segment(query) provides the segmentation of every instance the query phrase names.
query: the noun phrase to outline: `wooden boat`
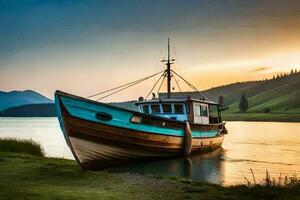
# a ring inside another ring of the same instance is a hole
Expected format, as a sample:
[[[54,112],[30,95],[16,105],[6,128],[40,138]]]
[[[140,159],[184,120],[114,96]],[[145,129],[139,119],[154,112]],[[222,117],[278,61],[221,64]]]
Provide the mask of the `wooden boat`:
[[[171,73],[177,73],[170,69],[172,63],[168,52],[167,69],[163,71],[164,75],[168,80],[168,98],[162,99],[140,100],[135,103],[140,111],[135,111],[122,108],[81,97],[60,91],[55,91],[55,104],[61,128],[67,143],[78,163],[85,169],[98,170],[113,166],[164,158],[182,156],[189,156],[200,152],[213,150],[220,147],[223,141],[224,136],[227,132],[225,126],[225,122],[221,122],[221,105],[204,99],[193,99],[189,98],[175,99],[171,99]],[[212,109],[216,111],[215,115],[212,114]]]

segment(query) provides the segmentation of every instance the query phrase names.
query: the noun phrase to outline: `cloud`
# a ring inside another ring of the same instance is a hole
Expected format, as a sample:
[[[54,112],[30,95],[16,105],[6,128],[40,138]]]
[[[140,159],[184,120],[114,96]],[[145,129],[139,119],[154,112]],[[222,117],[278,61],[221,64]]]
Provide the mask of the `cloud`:
[[[254,69],[249,72],[261,72],[271,69],[271,67],[258,67]]]

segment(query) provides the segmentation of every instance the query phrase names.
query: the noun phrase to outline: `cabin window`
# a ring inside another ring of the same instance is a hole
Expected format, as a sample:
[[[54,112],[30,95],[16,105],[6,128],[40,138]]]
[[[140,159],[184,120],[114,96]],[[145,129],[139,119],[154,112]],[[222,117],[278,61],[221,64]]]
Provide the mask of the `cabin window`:
[[[183,105],[181,104],[174,104],[174,110],[176,114],[184,114],[184,112]]]
[[[195,105],[195,115],[197,116],[201,116],[201,106],[199,105]]]
[[[148,105],[144,105],[143,108],[143,112],[145,113],[149,113],[149,109]]]
[[[151,105],[152,113],[161,113],[160,110],[160,105]]]
[[[204,106],[202,106],[202,116],[206,116],[207,118],[208,114],[208,110],[206,105]]]
[[[162,106],[164,114],[165,113],[172,113],[172,108],[171,104],[163,104]]]

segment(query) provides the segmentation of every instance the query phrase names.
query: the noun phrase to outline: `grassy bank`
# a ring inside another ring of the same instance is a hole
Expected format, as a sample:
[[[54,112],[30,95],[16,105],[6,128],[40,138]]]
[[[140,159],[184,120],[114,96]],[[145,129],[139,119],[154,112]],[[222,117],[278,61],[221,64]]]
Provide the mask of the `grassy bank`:
[[[272,113],[225,113],[221,116],[223,116],[223,120],[228,121],[265,121],[284,122],[300,122],[300,114],[290,114]]]
[[[3,152],[8,152],[23,153],[38,156],[44,156],[44,152],[41,146],[37,143],[32,140],[28,140],[24,139],[20,140],[11,138],[1,138],[0,141],[0,151]]]
[[[191,198],[196,198],[200,193],[202,197],[210,198],[225,197],[229,195],[220,186],[201,184],[196,184],[188,182],[165,179],[126,173],[109,173],[105,171],[95,172],[83,171],[75,161],[60,159],[47,158],[34,156],[10,153],[0,153],[0,199],[21,199],[27,197],[24,199],[167,199],[174,196],[174,199]]]
[[[252,184],[248,181],[247,185],[243,185],[228,187],[224,187],[212,184],[195,182],[174,177],[170,178],[164,177],[156,177],[148,175],[142,175],[127,173],[116,173],[105,171],[101,171],[95,172],[82,170],[76,162],[72,160],[53,158],[47,158],[35,152],[41,149],[38,144],[32,141],[15,140],[11,139],[0,139],[0,195],[0,199],[97,199],[290,199],[298,199],[300,192],[300,181],[295,177],[283,179],[277,182],[267,176],[264,185],[260,185]],[[10,148],[15,152],[7,152]],[[35,151],[27,150],[33,148]]]
[[[275,186],[254,186],[250,187],[245,185],[230,187],[224,187],[212,184],[193,182],[176,178],[166,178],[141,175],[126,173],[113,173],[105,171],[94,172],[82,170],[75,161],[60,159],[4,152],[0,152],[0,199],[171,199],[203,199],[297,199],[300,194],[300,184],[295,184],[289,187]]]

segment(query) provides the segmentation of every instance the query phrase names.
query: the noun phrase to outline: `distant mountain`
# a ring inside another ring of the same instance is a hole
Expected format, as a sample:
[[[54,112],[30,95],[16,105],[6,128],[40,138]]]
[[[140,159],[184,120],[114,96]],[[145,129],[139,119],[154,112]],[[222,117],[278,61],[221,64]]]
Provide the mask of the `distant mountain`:
[[[0,91],[0,111],[4,110],[5,109],[17,106],[25,105],[30,104],[38,104],[49,103],[53,103],[53,101],[42,95],[34,91],[30,90],[26,90],[24,91],[16,91],[6,92]]]
[[[0,117],[55,117],[56,115],[55,109],[55,105],[53,103],[47,104],[49,103],[43,104],[45,103],[41,104],[31,104],[14,107],[6,109],[5,110],[0,112]]]

